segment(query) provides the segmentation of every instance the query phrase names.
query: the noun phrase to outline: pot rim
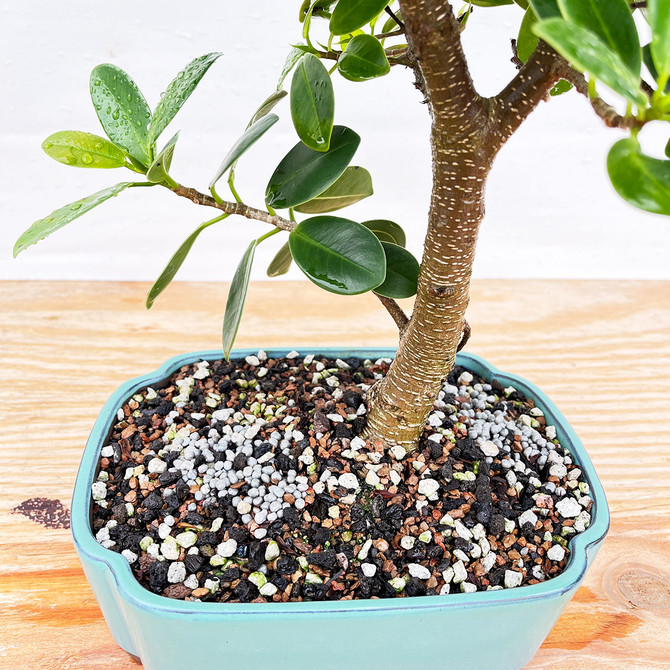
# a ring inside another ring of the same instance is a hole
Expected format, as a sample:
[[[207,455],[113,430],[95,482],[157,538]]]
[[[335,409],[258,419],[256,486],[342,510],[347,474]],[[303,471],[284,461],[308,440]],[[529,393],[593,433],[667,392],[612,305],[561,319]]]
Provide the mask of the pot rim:
[[[603,488],[582,443],[564,416],[544,392],[523,378],[500,370],[475,354],[460,352],[455,362],[489,380],[494,379],[506,386],[513,386],[535,401],[547,418],[547,423],[556,426],[558,441],[571,455],[586,477],[593,501],[590,527],[569,540],[570,556],[562,574],[540,583],[509,589],[390,599],[370,599],[276,603],[208,603],[170,599],[147,590],[136,580],[125,557],[98,544],[90,527],[91,496],[90,492],[102,448],[108,437],[119,407],[141,388],[159,383],[183,366],[202,360],[218,360],[222,358],[222,350],[204,350],[174,356],[153,371],[126,381],[109,398],[98,417],[87,442],[76,479],[71,508],[71,526],[74,543],[78,551],[109,569],[120,595],[138,608],[172,614],[196,614],[202,617],[238,616],[243,618],[256,617],[280,617],[288,614],[301,615],[351,615],[368,613],[383,614],[412,610],[418,613],[431,610],[509,604],[525,600],[545,599],[565,594],[577,586],[587,570],[591,548],[600,543],[609,530],[610,520],[608,505]],[[303,350],[331,357],[393,358],[396,348],[383,347],[351,348],[301,346]],[[230,358],[243,358],[258,352],[258,347],[232,350]],[[283,357],[293,349],[276,347],[265,350],[269,357]]]

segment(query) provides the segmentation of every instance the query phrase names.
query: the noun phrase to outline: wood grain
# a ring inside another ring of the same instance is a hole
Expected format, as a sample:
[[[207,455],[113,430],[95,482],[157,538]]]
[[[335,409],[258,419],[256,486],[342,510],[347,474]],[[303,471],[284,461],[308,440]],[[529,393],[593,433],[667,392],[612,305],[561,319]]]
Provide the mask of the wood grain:
[[[476,281],[468,317],[474,331],[468,350],[479,353],[503,369],[516,372],[540,385],[565,413],[585,443],[604,484],[612,510],[612,529],[591,572],[529,668],[652,669],[670,667],[670,312],[670,282],[561,281]],[[148,285],[135,283],[5,282],[0,285],[0,655],[4,666],[25,670],[137,670],[138,666],[112,641],[75,556],[68,531],[45,527],[12,510],[31,497],[60,500],[68,506],[81,451],[99,408],[123,380],[153,369],[171,355],[191,350],[218,347],[227,286],[203,283],[176,283],[149,313],[142,306]],[[394,345],[396,337],[393,323],[373,297],[338,298],[304,283],[275,282],[252,285],[238,343],[251,346],[287,345],[305,350],[312,345]]]

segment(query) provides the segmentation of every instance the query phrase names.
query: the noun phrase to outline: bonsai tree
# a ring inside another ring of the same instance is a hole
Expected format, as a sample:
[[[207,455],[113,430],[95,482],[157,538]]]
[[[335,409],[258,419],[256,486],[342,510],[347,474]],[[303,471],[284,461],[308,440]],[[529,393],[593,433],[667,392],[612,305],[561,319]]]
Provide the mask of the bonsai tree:
[[[303,41],[293,47],[282,70],[277,89],[264,101],[212,177],[208,194],[180,183],[171,169],[178,133],[158,150],[157,142],[195,87],[221,54],[211,53],[193,61],[170,83],[153,112],[129,74],[112,65],[100,65],[91,72],[90,89],[96,112],[108,139],[83,132],[66,131],[53,134],[42,145],[48,156],[73,167],[126,168],[146,178],[120,183],[57,210],[31,226],[17,241],[14,255],[129,187],[158,185],[219,213],[199,226],[178,249],[146,297],[148,308],[171,281],[202,230],[232,215],[263,221],[271,229],[244,250],[230,287],[223,325],[223,351],[228,358],[240,321],[256,246],[275,234],[288,233],[288,239],[268,268],[270,277],[285,273],[293,260],[316,285],[341,295],[374,291],[394,319],[400,334],[399,349],[387,375],[368,392],[367,438],[411,450],[416,445],[437,394],[470,332],[465,317],[477,237],[484,214],[484,193],[487,177],[499,150],[540,103],[572,89],[587,98],[594,112],[610,127],[627,131],[628,136],[613,144],[606,162],[614,189],[632,205],[651,212],[670,215],[670,161],[643,154],[637,135],[650,120],[670,121],[670,0],[471,0],[457,13],[443,0],[306,0],[299,9]],[[361,138],[352,129],[336,125],[332,77],[337,73],[355,84],[386,75],[396,67],[410,68],[432,119],[433,187],[421,264],[404,248],[405,236],[400,225],[384,219],[360,223],[329,214],[372,194],[371,176],[364,168],[350,165]],[[512,47],[518,74],[496,95],[487,99],[476,92],[460,39],[474,11],[514,2],[525,12]],[[235,188],[235,167],[245,151],[271,129],[278,118],[272,111],[288,94],[282,87],[291,73],[289,108],[299,140],[269,177],[264,207],[246,205]],[[406,315],[395,300],[416,294],[412,316]],[[217,190],[225,177],[231,194],[227,200]],[[652,39],[643,45],[639,32],[650,33]]]

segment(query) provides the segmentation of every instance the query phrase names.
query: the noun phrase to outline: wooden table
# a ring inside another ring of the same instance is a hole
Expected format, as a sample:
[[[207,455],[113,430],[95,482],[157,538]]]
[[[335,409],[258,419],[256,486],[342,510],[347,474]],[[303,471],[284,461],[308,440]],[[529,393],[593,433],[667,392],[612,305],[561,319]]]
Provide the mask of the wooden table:
[[[45,528],[59,525],[58,500],[68,507],[80,455],[99,408],[123,380],[152,369],[177,352],[218,347],[227,286],[208,283],[174,284],[150,312],[142,306],[148,285],[136,283],[0,282],[0,657],[3,667],[19,670],[135,670],[138,666],[113,642],[77,560],[67,528]],[[612,529],[586,580],[529,668],[651,669],[670,668],[670,282],[560,281],[491,281],[476,281],[468,316],[474,332],[468,349],[537,383],[553,398],[583,439],[604,484],[612,510]],[[272,282],[252,285],[238,341],[240,347],[286,345],[307,351],[310,345],[393,345],[396,340],[393,323],[371,295],[340,299],[305,283]],[[51,501],[52,516],[35,520],[15,509],[32,497]]]

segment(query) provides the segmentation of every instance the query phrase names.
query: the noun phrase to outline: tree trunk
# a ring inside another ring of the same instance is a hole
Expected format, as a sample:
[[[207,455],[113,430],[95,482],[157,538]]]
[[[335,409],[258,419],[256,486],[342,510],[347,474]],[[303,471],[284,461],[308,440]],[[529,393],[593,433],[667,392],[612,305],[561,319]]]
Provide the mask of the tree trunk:
[[[469,299],[469,290],[478,230],[484,214],[484,194],[485,182],[497,151],[525,117],[547,93],[557,78],[551,71],[553,55],[542,45],[516,79],[497,98],[483,99],[475,92],[461,47],[459,25],[446,0],[400,0],[402,15],[417,76],[417,85],[426,97],[432,118],[431,136],[433,185],[426,238],[413,314],[402,336],[396,357],[386,377],[370,390],[366,436],[370,439],[381,439],[387,446],[400,445],[409,450],[415,447],[440,388],[454,364]]]

